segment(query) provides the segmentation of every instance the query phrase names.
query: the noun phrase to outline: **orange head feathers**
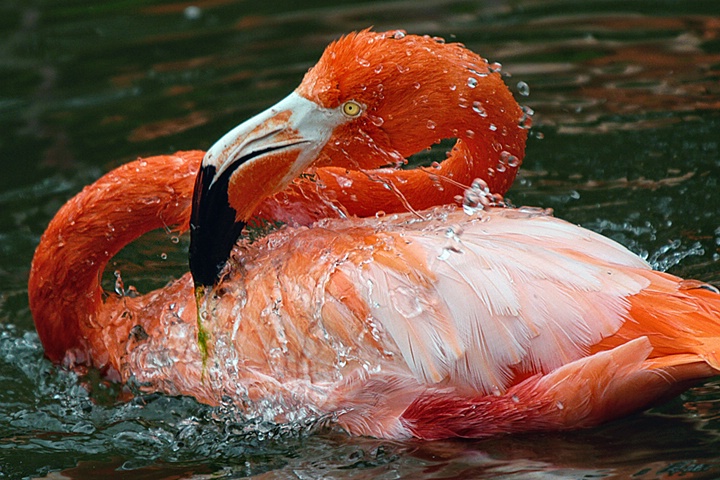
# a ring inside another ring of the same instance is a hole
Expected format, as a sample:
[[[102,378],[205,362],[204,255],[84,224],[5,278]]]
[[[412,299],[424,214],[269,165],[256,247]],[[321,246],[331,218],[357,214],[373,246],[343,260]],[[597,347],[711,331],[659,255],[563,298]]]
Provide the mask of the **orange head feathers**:
[[[488,66],[487,61],[458,44],[447,44],[431,38],[404,34],[400,32],[380,33],[366,30],[343,37],[330,45],[296,90],[279,103],[233,129],[208,150],[203,162],[194,194],[191,228],[190,266],[196,284],[207,286],[215,283],[242,229],[262,200],[278,192],[309,168],[330,165],[353,170],[401,165],[411,155],[447,138],[458,139],[453,153],[468,162],[492,159],[504,165],[507,182],[511,182],[523,155],[527,130],[522,121],[523,113],[498,74]]]
[[[364,111],[356,120],[343,125],[337,129],[319,161],[337,165],[347,162],[347,167],[372,167],[395,163],[444,139],[460,138],[475,146],[481,138],[492,144],[498,158],[503,150],[517,156],[519,145],[525,146],[526,130],[521,121],[524,114],[504,84],[498,72],[492,71],[485,59],[456,43],[447,44],[427,36],[406,35],[401,32],[378,33],[365,30],[344,37],[328,46],[318,62],[306,75],[296,92],[326,108],[335,108],[348,101],[358,102]]]

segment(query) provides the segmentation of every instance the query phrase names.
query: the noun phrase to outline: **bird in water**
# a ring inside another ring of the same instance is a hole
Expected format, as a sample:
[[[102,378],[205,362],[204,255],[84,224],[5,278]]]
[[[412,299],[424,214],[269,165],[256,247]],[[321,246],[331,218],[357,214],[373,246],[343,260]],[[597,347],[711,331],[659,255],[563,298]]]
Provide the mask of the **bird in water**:
[[[51,221],[35,253],[29,281],[30,307],[47,357],[70,368],[98,367],[111,379],[134,382],[143,390],[190,396],[211,405],[229,401],[246,413],[284,423],[306,418],[328,418],[351,434],[391,438],[480,437],[502,433],[587,427],[647,407],[720,372],[720,295],[714,286],[651,270],[647,263],[608,238],[555,218],[541,209],[494,206],[488,192],[507,189],[522,158],[526,134],[524,114],[488,62],[461,46],[397,32],[380,33],[364,30],[332,42],[293,94],[227,133],[200,160],[197,152],[141,159],[108,173],[68,202]],[[190,273],[146,295],[121,295],[102,291],[99,280],[108,260],[124,246],[148,230],[172,226],[190,229]],[[457,139],[449,158],[436,169],[397,170],[403,159],[447,137]],[[252,242],[243,234],[259,217],[289,224]],[[466,189],[464,206],[452,201],[474,175],[486,179]]]

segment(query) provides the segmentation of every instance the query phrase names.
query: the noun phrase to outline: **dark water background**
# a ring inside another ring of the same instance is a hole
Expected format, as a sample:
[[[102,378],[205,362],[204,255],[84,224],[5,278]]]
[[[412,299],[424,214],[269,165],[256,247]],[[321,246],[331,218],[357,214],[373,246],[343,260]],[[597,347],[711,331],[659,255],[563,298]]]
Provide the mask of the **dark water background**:
[[[377,30],[401,29],[458,41],[502,65],[519,101],[537,111],[522,175],[509,194],[514,203],[552,207],[557,215],[616,239],[660,268],[720,285],[720,3],[716,1],[458,1],[320,2],[206,0],[193,3],[122,0],[1,0],[0,5],[0,478],[240,478],[506,478],[720,478],[720,381],[709,382],[656,409],[591,430],[570,433],[509,436],[480,441],[394,442],[348,437],[339,432],[306,428],[278,430],[263,424],[234,421],[232,415],[185,398],[146,396],[123,403],[113,388],[100,385],[90,395],[83,385],[98,382],[56,369],[44,359],[27,305],[26,284],[32,252],[49,220],[64,201],[107,170],[138,156],[207,147],[229,128],[285,96],[319,56],[325,45],[342,33],[374,25]],[[111,267],[121,269],[125,282],[146,291],[185,271],[186,238],[175,244],[165,233],[156,233],[124,251]],[[529,97],[519,93],[519,81],[529,84]]]

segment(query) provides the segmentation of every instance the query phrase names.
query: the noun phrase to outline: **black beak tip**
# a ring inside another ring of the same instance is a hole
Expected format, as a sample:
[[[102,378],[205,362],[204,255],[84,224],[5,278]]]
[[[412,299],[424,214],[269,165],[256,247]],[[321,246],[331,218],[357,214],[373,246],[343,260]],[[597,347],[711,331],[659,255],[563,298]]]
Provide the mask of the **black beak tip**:
[[[215,179],[216,170],[214,166],[201,166],[197,176],[193,194],[190,230],[189,266],[196,287],[201,286],[208,288],[216,285],[233,248],[245,225],[244,223],[236,221],[236,212],[230,205],[228,199],[228,185],[231,172],[226,172]]]

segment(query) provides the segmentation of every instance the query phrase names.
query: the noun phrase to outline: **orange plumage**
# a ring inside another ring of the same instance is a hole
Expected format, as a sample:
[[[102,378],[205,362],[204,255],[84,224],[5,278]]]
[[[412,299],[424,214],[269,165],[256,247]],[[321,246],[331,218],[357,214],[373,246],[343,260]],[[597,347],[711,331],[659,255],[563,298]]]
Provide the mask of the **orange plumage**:
[[[69,366],[92,365],[123,381],[133,378],[146,390],[189,395],[213,405],[228,397],[250,414],[261,413],[280,422],[311,416],[330,416],[350,433],[395,438],[479,437],[498,433],[584,427],[640,409],[720,371],[720,296],[714,287],[651,270],[647,264],[611,240],[532,209],[489,208],[461,209],[452,201],[474,177],[484,176],[495,191],[507,189],[520,162],[494,169],[501,159],[522,158],[526,131],[519,123],[522,113],[496,74],[489,71],[484,60],[458,45],[437,43],[428,38],[362,31],[334,42],[292,95],[268,111],[234,129],[209,150],[201,164],[199,151],[134,161],[109,173],[69,201],[49,224],[34,257],[29,284],[30,306],[48,358]],[[229,209],[224,219],[243,223],[258,215],[294,224],[253,243],[241,239],[223,261],[214,278],[186,275],[161,289],[135,298],[101,291],[98,278],[111,257],[140,234],[157,227],[193,225],[196,265],[215,240],[196,232],[215,231],[216,208]],[[446,162],[432,171],[381,168],[447,137],[460,139]],[[206,358],[197,340],[200,326],[208,337]],[[196,304],[195,289],[200,279],[207,290]],[[263,165],[273,165],[271,177],[262,177]],[[203,174],[192,192],[198,167]],[[433,184],[451,179],[441,191]]]

